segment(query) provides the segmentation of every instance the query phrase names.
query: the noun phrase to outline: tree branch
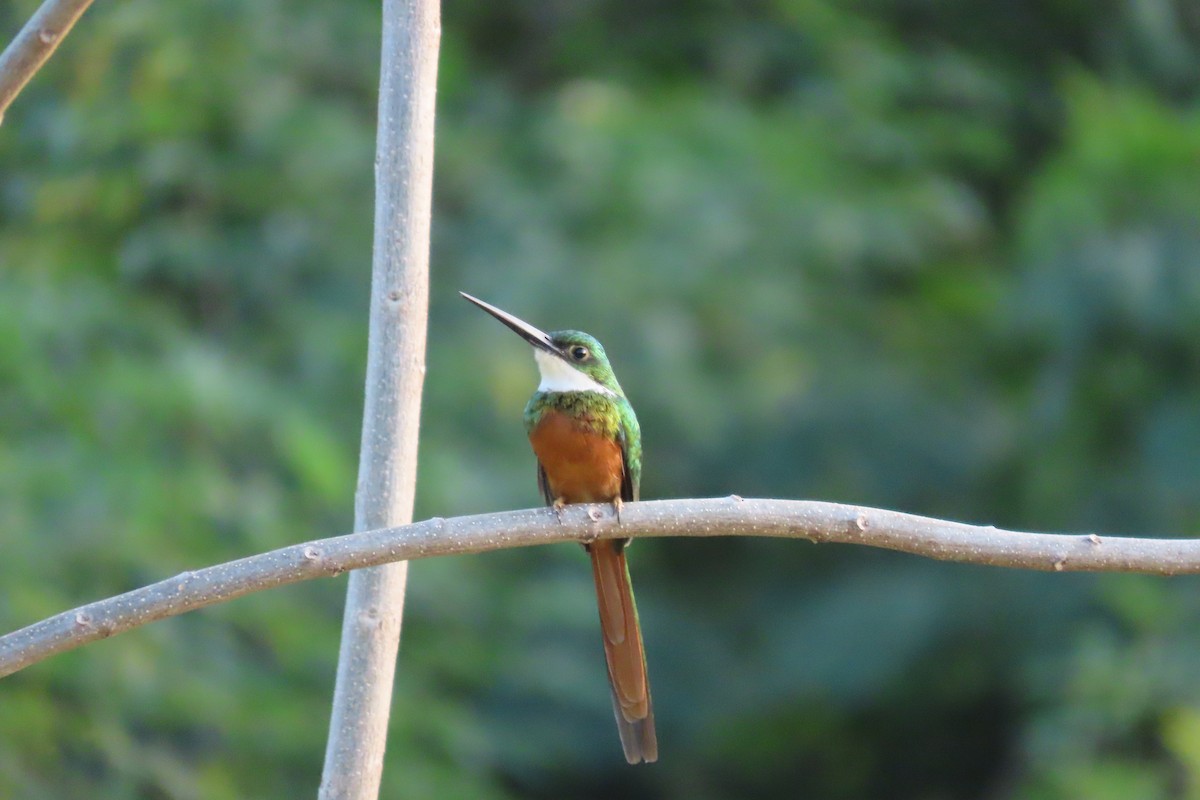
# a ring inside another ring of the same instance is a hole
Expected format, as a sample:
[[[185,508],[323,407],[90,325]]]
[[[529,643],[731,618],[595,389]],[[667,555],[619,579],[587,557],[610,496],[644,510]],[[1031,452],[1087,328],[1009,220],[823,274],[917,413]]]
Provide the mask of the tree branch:
[[[411,522],[415,488],[420,409],[425,367],[436,79],[440,31],[440,0],[384,0],[376,151],[374,242],[366,386],[354,528],[359,531]],[[352,574],[348,589],[324,767],[318,797],[322,800],[376,800],[381,780],[407,573],[406,563],[391,563]]]
[[[0,125],[6,110],[26,84],[52,54],[77,20],[90,5],[93,0],[46,0],[30,19],[0,56]]]
[[[561,522],[546,508],[442,519],[313,541],[194,571],[111,598],[84,605],[0,637],[0,678],[59,653],[158,620],[274,587],[386,563],[444,555],[476,553],[529,545],[618,537],[756,536],[805,539],[817,543],[850,543],[884,548],[946,561],[1049,571],[1133,572],[1162,575],[1200,574],[1200,539],[1151,539],[1015,532],[922,517],[899,512],[815,501],[747,500],[734,498],[654,501],[625,504],[618,524],[606,506],[567,506]]]

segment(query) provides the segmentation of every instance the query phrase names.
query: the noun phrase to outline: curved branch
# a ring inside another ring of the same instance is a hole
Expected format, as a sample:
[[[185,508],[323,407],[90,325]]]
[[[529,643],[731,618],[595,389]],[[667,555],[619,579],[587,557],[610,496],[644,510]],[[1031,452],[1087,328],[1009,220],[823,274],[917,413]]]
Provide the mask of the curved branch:
[[[90,5],[93,0],[46,0],[30,19],[0,56],[0,124],[6,110],[26,84],[52,54],[77,20]]]
[[[158,620],[269,588],[391,562],[445,555],[483,552],[521,546],[618,537],[757,536],[806,539],[816,543],[849,543],[885,548],[941,560],[1050,571],[1136,572],[1161,575],[1200,574],[1200,539],[1151,539],[1015,532],[922,517],[899,512],[815,501],[753,500],[735,496],[718,499],[653,501],[625,504],[619,524],[606,506],[585,505],[567,506],[561,522],[546,508],[441,519],[312,541],[193,571],[114,597],[84,605],[0,637],[0,678],[58,653]]]

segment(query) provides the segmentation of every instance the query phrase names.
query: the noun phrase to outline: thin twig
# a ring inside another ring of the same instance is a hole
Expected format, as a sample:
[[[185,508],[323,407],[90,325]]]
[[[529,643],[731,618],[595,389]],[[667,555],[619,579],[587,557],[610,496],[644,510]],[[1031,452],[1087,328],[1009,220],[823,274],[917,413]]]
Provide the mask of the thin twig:
[[[416,480],[418,435],[426,350],[435,98],[440,27],[440,0],[384,0],[376,151],[374,243],[366,386],[355,521],[355,531],[411,522]],[[319,800],[375,800],[378,795],[384,756],[408,565],[401,562],[353,573],[348,588],[334,695]]]
[[[77,20],[90,5],[93,0],[46,0],[30,19],[0,56],[0,124],[6,110],[26,84],[52,54]]]
[[[8,675],[53,655],[161,619],[273,587],[387,563],[443,555],[475,553],[522,546],[615,537],[759,536],[804,539],[819,543],[850,543],[884,548],[947,561],[1048,571],[1135,572],[1159,575],[1200,574],[1200,539],[1158,539],[1014,532],[877,509],[811,501],[741,499],[735,498],[654,501],[625,504],[619,526],[606,506],[568,506],[560,523],[551,510],[536,509],[443,519],[313,541],[190,572],[115,597],[84,605],[0,637],[0,676]]]

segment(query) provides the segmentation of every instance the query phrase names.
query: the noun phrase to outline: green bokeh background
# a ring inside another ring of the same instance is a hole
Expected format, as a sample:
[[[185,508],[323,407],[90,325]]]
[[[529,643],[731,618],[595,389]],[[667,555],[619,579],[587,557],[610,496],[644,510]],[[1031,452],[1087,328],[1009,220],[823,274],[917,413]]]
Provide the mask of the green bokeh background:
[[[430,332],[416,515],[454,515],[538,504],[519,412],[536,379],[527,347],[456,296],[463,288],[547,328],[582,327],[603,339],[643,423],[646,498],[736,494],[845,501],[1030,530],[1194,536],[1200,523],[1200,6],[1187,0],[1001,2],[982,0],[571,1],[446,2],[440,78]],[[379,30],[375,2],[126,0],[98,3],[8,113],[0,134],[0,626],[3,630],[188,569],[350,529],[359,439],[371,241],[373,140]],[[434,560],[413,565],[384,781],[384,798],[828,798],[1098,800],[1200,799],[1200,584],[1194,579],[1039,574],[938,563],[873,550],[762,539],[639,542],[632,559],[655,691],[662,759],[655,767],[626,767],[614,732],[586,560],[574,545]],[[0,798],[310,798],[320,778],[345,578],[278,589],[161,623],[49,660],[0,682]],[[20,0],[0,6],[3,35],[14,34],[36,3]]]

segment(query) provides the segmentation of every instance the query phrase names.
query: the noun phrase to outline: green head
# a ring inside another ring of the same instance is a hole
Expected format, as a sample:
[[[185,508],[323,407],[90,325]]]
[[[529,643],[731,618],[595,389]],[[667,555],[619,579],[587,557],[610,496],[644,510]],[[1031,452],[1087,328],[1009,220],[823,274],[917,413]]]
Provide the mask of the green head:
[[[570,330],[547,333],[500,309],[460,291],[463,297],[489,313],[514,331],[534,347],[534,355],[542,377],[538,390],[544,392],[595,391],[602,393],[624,396],[601,342],[586,333]]]

